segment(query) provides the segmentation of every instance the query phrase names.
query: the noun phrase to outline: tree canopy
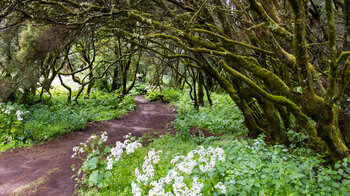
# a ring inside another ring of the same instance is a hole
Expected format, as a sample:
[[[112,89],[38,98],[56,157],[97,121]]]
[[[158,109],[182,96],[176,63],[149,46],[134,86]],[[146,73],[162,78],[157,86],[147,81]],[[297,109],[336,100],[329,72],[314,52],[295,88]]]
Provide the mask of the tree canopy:
[[[133,87],[125,85],[129,75],[134,82],[138,72],[143,72],[140,63],[152,58],[159,64],[158,74],[162,73],[163,66],[172,70],[175,81],[189,84],[196,105],[203,105],[204,90],[209,94],[214,80],[228,94],[243,113],[250,136],[255,137],[262,133],[280,143],[288,143],[287,131],[291,129],[308,133],[313,148],[319,151],[327,151],[334,161],[349,155],[350,139],[350,90],[349,86],[350,74],[350,0],[199,0],[96,0],[92,1],[78,0],[5,0],[0,3],[1,57],[0,61],[1,87],[6,92],[1,95],[3,100],[8,100],[20,91],[24,101],[34,92],[39,82],[43,90],[49,91],[51,82],[58,77],[65,75],[69,75],[82,86],[81,91],[94,85],[95,81],[109,74],[112,78],[111,91],[122,85],[124,95]],[[85,70],[90,70],[85,78],[79,78],[76,74]]]

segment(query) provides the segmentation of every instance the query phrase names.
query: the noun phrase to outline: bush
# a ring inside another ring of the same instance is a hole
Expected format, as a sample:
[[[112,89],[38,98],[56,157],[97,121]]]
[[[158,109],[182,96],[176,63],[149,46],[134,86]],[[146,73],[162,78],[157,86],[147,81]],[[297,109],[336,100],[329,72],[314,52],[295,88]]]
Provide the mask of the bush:
[[[138,95],[144,95],[148,92],[147,91],[146,85],[138,81],[136,81],[131,91],[131,94]]]
[[[220,164],[219,168],[223,177],[223,181],[227,188],[227,194],[230,195],[239,193],[243,195],[347,195],[350,191],[350,169],[348,168],[349,158],[345,159],[341,162],[335,164],[334,169],[322,166],[322,160],[320,156],[312,155],[299,155],[302,153],[288,150],[284,146],[278,145],[268,147],[265,144],[262,137],[254,140],[237,140],[229,141],[224,147],[227,159],[225,163]],[[304,151],[307,149],[297,149],[296,151]]]
[[[83,176],[79,181],[84,182],[80,188],[80,193],[86,195],[92,195],[98,192],[102,195],[188,195],[192,194],[199,195],[301,195],[347,195],[350,191],[350,179],[349,158],[335,164],[333,168],[322,166],[322,159],[304,149],[289,150],[280,145],[266,146],[262,137],[252,140],[242,140],[221,138],[209,146],[197,146],[192,143],[184,142],[173,136],[167,135],[155,140],[147,147],[141,147],[137,145],[131,145],[135,142],[127,140],[123,143],[117,142],[116,147],[111,150],[90,150],[82,167],[85,168]],[[99,167],[100,177],[96,174],[101,183],[95,183],[95,177],[88,168],[95,170]],[[128,145],[137,146],[132,153],[124,153]],[[112,158],[112,168],[108,164]],[[94,151],[100,153],[95,155]],[[108,155],[106,159],[103,155]],[[105,180],[107,175],[109,180]],[[302,153],[295,151],[304,151]]]
[[[166,88],[162,90],[162,92],[168,101],[173,104],[177,102],[184,96],[186,95],[184,94],[188,94],[184,91],[181,91],[174,88]]]
[[[83,128],[86,122],[107,120],[120,117],[129,111],[135,109],[135,105],[133,96],[125,96],[123,99],[119,98],[117,93],[108,93],[100,91],[93,91],[88,99],[80,98],[78,103],[72,102],[68,104],[64,92],[57,89],[53,91],[54,95],[50,101],[28,106],[12,104],[0,104],[0,151],[4,151],[11,148],[32,144],[32,141],[48,140],[50,138]]]
[[[89,99],[80,98],[78,103],[73,102],[70,104],[66,102],[65,97],[61,94],[56,94],[49,103],[42,103],[34,105],[28,108],[30,114],[25,125],[26,130],[31,130],[32,133],[35,140],[46,140],[52,137],[83,128],[86,122],[107,120],[120,117],[129,111],[135,109],[135,104],[132,96],[126,96],[122,99],[118,98],[118,94],[114,93],[108,93],[100,91],[93,91],[91,94]]]
[[[23,105],[19,105],[10,103],[5,104],[3,102],[0,106],[0,151],[4,151],[10,148],[22,146],[26,144],[32,144],[32,136],[30,131],[26,130],[25,131],[24,122],[27,117],[27,112]]]
[[[176,119],[174,123],[176,129],[182,132],[187,132],[191,127],[195,127],[208,130],[212,133],[221,134],[225,133],[230,134],[240,135],[244,135],[248,132],[244,126],[244,120],[242,114],[238,108],[227,95],[223,95],[213,94],[213,106],[201,107],[197,110],[193,105],[191,100],[185,96],[174,104],[177,109]]]
[[[140,147],[137,143],[145,140],[147,136],[138,140],[128,134],[124,143],[118,142],[114,148],[106,147],[106,148],[111,150],[100,151],[100,155],[89,155],[83,157],[85,166],[94,157],[98,158],[98,162],[101,167],[97,170],[105,172],[111,172],[111,177],[105,186],[92,185],[87,181],[90,177],[85,171],[81,171],[80,178],[75,180],[79,180],[79,192],[83,195],[94,195],[98,193],[101,195],[132,195],[131,183],[136,180],[135,173],[135,169],[143,165],[145,155],[147,154],[150,149],[162,149],[164,153],[162,153],[162,163],[170,162],[173,157],[188,152],[196,147],[193,143],[187,141],[183,141],[169,135],[164,135],[160,138],[153,141],[146,147]],[[161,168],[161,170],[166,171],[169,165],[165,164],[158,164],[158,168]],[[107,170],[109,160],[113,159],[113,167]],[[81,168],[75,168],[75,171],[82,170],[87,170],[84,166]],[[109,152],[104,157],[102,152],[106,152]],[[130,151],[133,146],[134,152]],[[129,154],[127,151],[129,147]],[[138,148],[134,147],[138,146]]]
[[[160,101],[164,103],[168,103],[169,102],[163,93],[159,90],[155,89],[156,90],[147,91],[146,98],[147,101]]]

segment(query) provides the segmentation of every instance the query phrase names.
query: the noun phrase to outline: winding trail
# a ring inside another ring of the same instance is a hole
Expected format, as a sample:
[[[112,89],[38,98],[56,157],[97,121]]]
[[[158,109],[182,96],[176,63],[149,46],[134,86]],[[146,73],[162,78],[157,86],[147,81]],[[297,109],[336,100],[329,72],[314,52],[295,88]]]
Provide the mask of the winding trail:
[[[0,195],[65,195],[73,195],[75,182],[71,177],[73,173],[70,165],[79,163],[78,159],[71,159],[72,148],[80,143],[86,141],[92,133],[99,133],[106,130],[108,137],[107,144],[113,144],[119,140],[123,140],[123,136],[130,132],[134,135],[139,136],[147,132],[165,132],[167,123],[174,120],[174,113],[168,105],[156,102],[148,103],[143,96],[135,96],[136,106],[136,110],[130,113],[126,116],[122,118],[108,121],[96,122],[88,123],[85,129],[77,132],[70,133],[41,145],[36,146],[30,149],[19,149],[6,152],[0,155]]]

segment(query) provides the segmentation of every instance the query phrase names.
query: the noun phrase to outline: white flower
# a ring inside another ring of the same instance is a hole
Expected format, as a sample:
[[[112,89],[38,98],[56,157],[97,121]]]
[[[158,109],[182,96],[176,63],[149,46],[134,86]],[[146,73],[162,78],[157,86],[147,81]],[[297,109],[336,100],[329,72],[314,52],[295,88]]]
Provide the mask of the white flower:
[[[126,139],[124,142],[125,145],[129,144],[130,142],[131,144],[131,140]]]
[[[20,122],[21,121],[23,120],[24,119],[20,116],[24,113],[19,110],[17,110],[16,113],[17,118]],[[6,111],[5,110],[5,112],[6,112]]]
[[[125,147],[126,149],[127,154],[134,153],[136,149],[142,146],[142,144],[137,142],[133,142],[129,144]]]
[[[111,149],[111,153],[114,157],[117,162],[120,158],[123,152],[123,149],[125,145],[122,143],[118,141],[116,144],[116,147],[115,147]]]
[[[7,110],[9,110],[10,111],[14,109],[14,107],[12,106],[7,106]]]
[[[79,147],[77,146],[75,147],[73,147],[73,152],[77,152],[79,149]]]
[[[141,196],[141,190],[142,192],[141,188],[135,183],[133,181],[131,185],[132,187],[132,194],[135,196]]]
[[[226,192],[226,186],[221,182],[220,181],[217,185],[216,184],[214,188],[218,189],[220,193],[221,193],[225,194]]]
[[[114,167],[113,166],[114,161],[112,157],[113,156],[107,156],[107,162],[108,160],[107,164],[107,168],[105,169],[110,170]]]
[[[189,154],[188,152],[187,159],[192,159],[194,157],[194,153],[197,151],[193,150],[195,151],[191,151]]]
[[[219,161],[224,162],[225,162],[225,158],[224,151],[222,148],[216,148],[215,151],[219,159]]]
[[[170,163],[173,164],[177,163],[180,159],[185,159],[186,157],[182,155],[180,156],[176,156],[172,159]]]
[[[173,169],[171,169],[168,173],[164,179],[164,181],[166,184],[170,184],[171,183],[173,179],[179,175],[179,173]]]
[[[94,134],[90,136],[86,141],[86,143],[89,143],[91,140],[98,139],[98,136]]]
[[[132,136],[131,133],[126,134],[128,135],[122,136],[126,139],[127,139],[131,137]]]
[[[187,160],[182,162],[177,165],[177,168],[181,171],[187,174],[191,174],[192,172],[192,171],[197,164],[198,163],[194,160],[190,159],[191,160]]]
[[[149,191],[148,195],[151,196],[163,196],[165,193],[165,191],[163,187],[164,181],[161,179],[154,181],[149,184],[153,186],[153,188]]]
[[[191,189],[189,195],[202,195],[201,192],[201,191],[204,186],[204,184],[199,182],[198,179],[198,177],[194,177],[193,180],[192,188]]]
[[[175,176],[174,181],[174,182],[173,186],[174,190],[181,189],[186,186],[183,182],[184,177],[182,176]]]
[[[141,183],[145,185],[154,177],[154,168],[152,164],[156,164],[159,162],[160,158],[158,154],[159,154],[163,151],[157,151],[157,152],[153,149],[152,149],[148,152],[148,156],[144,158],[146,159],[145,160],[142,166],[142,172],[137,168],[135,169],[135,173],[137,180],[138,183]]]
[[[104,142],[106,142],[108,137],[106,132],[103,132],[101,135],[101,140]]]
[[[151,164],[158,164],[160,160],[160,153],[163,151],[156,151],[153,149],[150,150],[142,166],[141,172],[137,167],[135,170],[135,174],[137,181],[132,184],[133,190],[133,194],[141,193],[143,186],[150,187],[149,191],[147,195],[165,195],[169,196],[171,195],[182,196],[186,195],[193,196],[202,195],[201,192],[204,186],[197,176],[193,178],[191,188],[187,187],[188,179],[188,174],[192,174],[193,169],[198,167],[203,172],[213,171],[217,161],[224,162],[225,160],[224,150],[221,148],[216,148],[210,147],[206,149],[202,146],[199,146],[198,150],[194,150],[187,154],[187,156],[176,156],[169,162],[175,166],[167,172],[166,177],[162,177],[151,181],[155,176],[155,167]],[[226,186],[219,182],[215,187],[220,192],[226,194]],[[172,191],[166,193],[164,187],[172,187]],[[132,142],[125,147],[132,146]]]

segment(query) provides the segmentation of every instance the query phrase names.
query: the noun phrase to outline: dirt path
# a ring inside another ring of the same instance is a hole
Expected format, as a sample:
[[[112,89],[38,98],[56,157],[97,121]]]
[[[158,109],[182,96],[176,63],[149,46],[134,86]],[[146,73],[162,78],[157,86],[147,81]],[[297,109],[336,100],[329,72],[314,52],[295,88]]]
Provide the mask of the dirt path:
[[[68,134],[44,144],[30,149],[3,153],[0,157],[0,195],[73,195],[75,182],[71,178],[72,174],[71,165],[77,163],[77,160],[71,158],[72,152],[72,148],[80,143],[85,141],[93,133],[98,133],[102,131],[106,131],[108,135],[107,143],[113,144],[118,140],[123,140],[122,136],[130,132],[139,136],[146,132],[154,131],[161,132],[165,131],[166,124],[174,119],[172,109],[167,105],[160,103],[149,103],[141,96],[136,96],[136,110],[132,112],[127,116],[121,119],[99,122],[89,123],[84,130]]]

